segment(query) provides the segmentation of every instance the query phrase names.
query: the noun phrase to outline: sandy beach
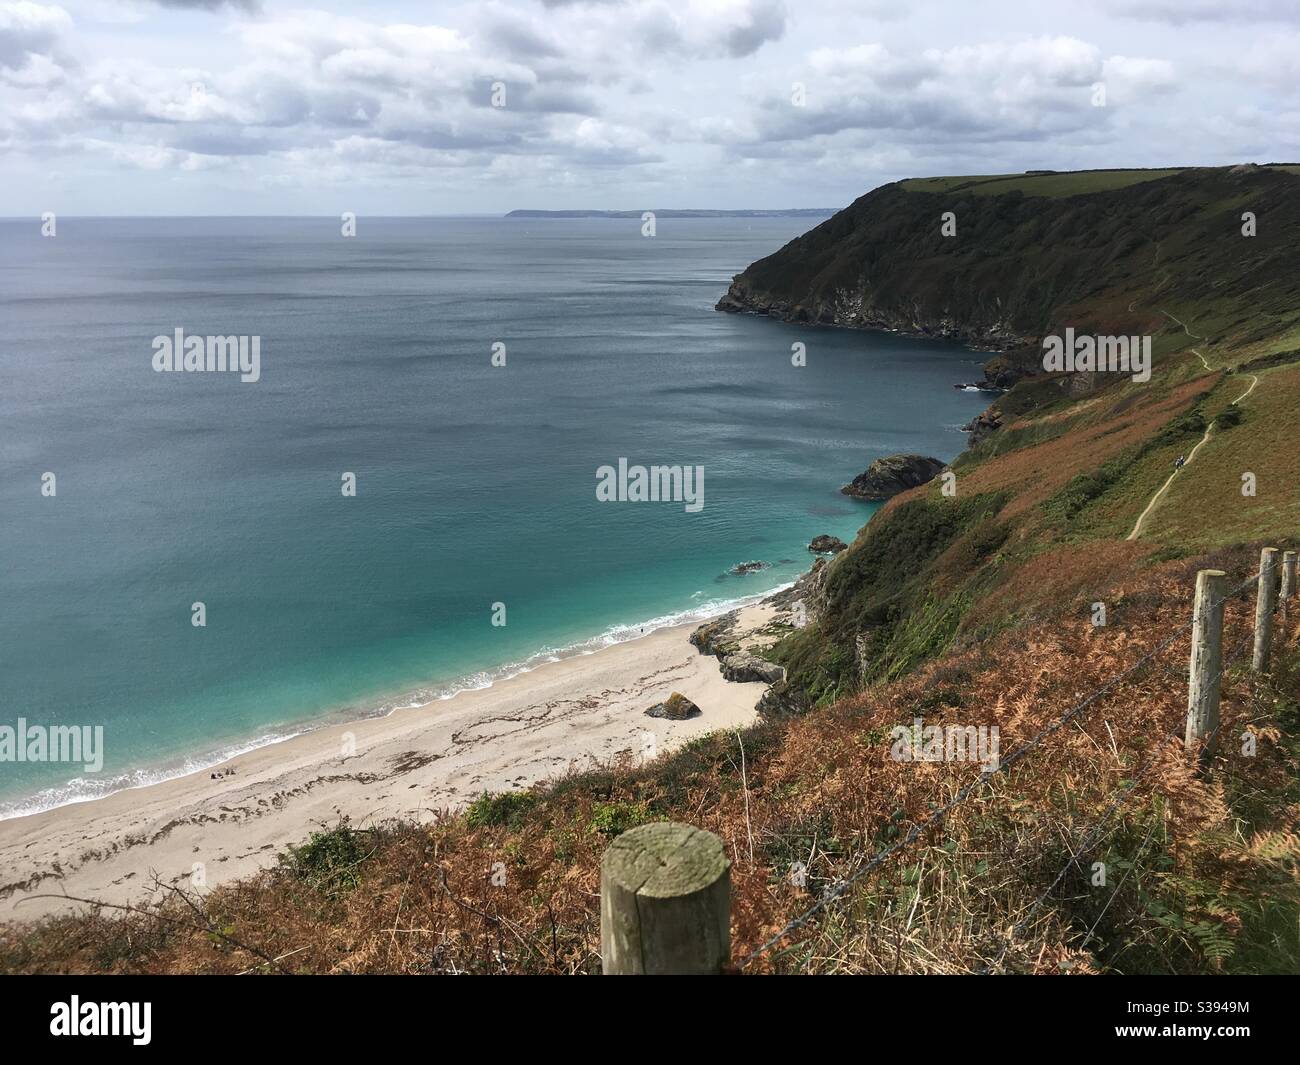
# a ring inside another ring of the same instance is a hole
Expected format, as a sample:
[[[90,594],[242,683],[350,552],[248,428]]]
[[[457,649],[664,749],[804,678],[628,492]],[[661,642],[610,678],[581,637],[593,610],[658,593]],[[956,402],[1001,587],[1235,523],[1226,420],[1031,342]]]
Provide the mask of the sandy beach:
[[[219,767],[88,802],[0,822],[0,920],[26,920],[79,907],[60,895],[133,905],[149,899],[155,875],[162,883],[194,885],[194,869],[200,864],[207,891],[275,863],[277,853],[346,815],[359,825],[395,818],[429,820],[439,811],[460,807],[481,793],[525,788],[543,780],[622,758],[642,759],[668,750],[697,735],[751,724],[765,684],[727,682],[716,658],[699,653],[688,641],[693,623],[654,632],[646,637],[540,667],[485,688],[377,718],[329,726],[239,756]],[[701,715],[676,722],[648,717],[643,711],[676,691],[698,704]],[[737,626],[750,630],[762,627],[776,612],[769,604],[742,609]]]

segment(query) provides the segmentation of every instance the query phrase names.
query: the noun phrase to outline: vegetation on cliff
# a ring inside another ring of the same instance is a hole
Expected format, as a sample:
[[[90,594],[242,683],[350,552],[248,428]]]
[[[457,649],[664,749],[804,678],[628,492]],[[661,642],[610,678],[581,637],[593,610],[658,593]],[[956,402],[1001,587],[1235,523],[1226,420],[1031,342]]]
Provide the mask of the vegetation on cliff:
[[[789,631],[770,653],[788,670],[761,724],[740,733],[715,733],[648,764],[623,761],[516,795],[480,797],[463,815],[319,835],[272,870],[195,900],[174,890],[157,910],[57,918],[0,932],[0,967],[9,971],[594,972],[599,969],[598,859],[612,836],[647,820],[683,820],[721,835],[732,862],[736,959],[856,877],[810,921],[749,964],[749,972],[1296,972],[1300,962],[1300,609],[1281,619],[1272,677],[1252,678],[1238,659],[1224,673],[1223,735],[1257,737],[1253,753],[1226,742],[1206,771],[1179,743],[1186,706],[1187,625],[1196,570],[1224,568],[1235,586],[1250,578],[1262,543],[1296,548],[1300,517],[1293,430],[1300,418],[1300,299],[1300,177],[1278,168],[922,180],[879,189],[740,276],[724,304],[793,318],[1031,341],[1056,325],[1153,336],[1154,372],[1149,383],[1109,374],[1030,376],[997,400],[989,428],[953,465],[955,494],[933,481],[891,498],[845,551],[818,563],[808,587],[809,624]],[[1004,754],[1045,731],[1098,689],[1106,695],[996,775],[964,762],[900,762],[891,756],[890,729],[915,722],[997,725]],[[974,784],[970,799],[885,862],[868,862]],[[1229,651],[1249,632],[1253,604],[1246,593],[1227,603]],[[702,652],[728,655],[732,636],[721,623],[696,635]],[[959,243],[941,244],[940,211],[957,213]],[[1112,871],[1105,891],[1088,889],[1095,861]],[[1242,211],[1256,213],[1258,236],[1242,236]],[[1175,460],[1200,445],[1194,459],[1168,484]]]
[[[1283,166],[1142,171],[1115,171],[904,181],[877,188],[825,222],[739,273],[718,309],[764,313],[795,321],[857,327],[881,327],[966,340],[982,347],[1007,348],[1021,369],[1038,364],[1040,336],[1067,325],[1117,334],[1147,333],[1160,308],[1198,324],[1197,332],[1220,344],[1297,346],[1300,314],[1300,176]],[[1242,237],[1244,212],[1254,214],[1256,236]],[[953,235],[943,235],[947,213]]]

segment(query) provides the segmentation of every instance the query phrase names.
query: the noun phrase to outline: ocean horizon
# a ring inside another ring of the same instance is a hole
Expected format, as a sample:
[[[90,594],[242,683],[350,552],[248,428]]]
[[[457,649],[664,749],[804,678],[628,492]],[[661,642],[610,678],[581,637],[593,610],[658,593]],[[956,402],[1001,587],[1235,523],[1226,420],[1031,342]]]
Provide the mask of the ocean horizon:
[[[203,769],[231,755],[337,720],[390,713],[680,622],[706,618],[790,583],[811,564],[807,541],[821,532],[851,540],[875,509],[838,492],[876,457],[905,450],[950,460],[966,443],[960,428],[987,400],[952,386],[978,377],[983,355],[949,342],[791,324],[712,310],[734,274],[807,229],[807,219],[771,217],[664,220],[650,239],[635,220],[452,216],[361,218],[356,237],[342,237],[338,220],[302,216],[65,218],[51,240],[32,221],[0,222],[4,355],[0,495],[10,530],[0,549],[0,653],[6,706],[0,724],[104,726],[104,768],[90,775],[53,762],[0,764],[0,818],[18,816]],[[259,374],[156,372],[153,341],[182,334],[259,337]],[[623,463],[703,468],[703,504],[598,500],[598,469]],[[806,345],[806,366],[791,364],[794,344]]]

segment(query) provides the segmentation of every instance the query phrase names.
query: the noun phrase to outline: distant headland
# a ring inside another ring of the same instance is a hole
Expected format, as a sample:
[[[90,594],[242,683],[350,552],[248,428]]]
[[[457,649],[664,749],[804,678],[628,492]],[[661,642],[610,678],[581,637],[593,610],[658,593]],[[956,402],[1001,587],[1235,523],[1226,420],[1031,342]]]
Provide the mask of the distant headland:
[[[828,217],[836,213],[840,208],[805,208],[801,209],[745,210],[678,209],[652,210],[653,214],[660,218],[776,217]],[[523,210],[511,210],[505,217],[530,219],[547,218],[608,218],[615,219],[640,218],[645,212],[641,210],[619,211],[595,210]]]

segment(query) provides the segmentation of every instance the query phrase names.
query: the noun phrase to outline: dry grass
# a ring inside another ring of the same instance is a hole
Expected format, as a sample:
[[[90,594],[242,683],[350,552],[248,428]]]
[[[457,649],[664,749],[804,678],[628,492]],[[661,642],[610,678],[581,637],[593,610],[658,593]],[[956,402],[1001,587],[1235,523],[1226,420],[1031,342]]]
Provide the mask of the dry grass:
[[[974,494],[1013,489],[1017,493],[1003,514],[1013,518],[1040,504],[1078,474],[1090,471],[1133,446],[1150,439],[1162,427],[1194,405],[1209,383],[1203,378],[1181,384],[1145,402],[1136,402],[1126,410],[1111,409],[1109,416],[1090,425],[1084,425],[1065,435],[1009,453],[977,466],[961,477],[959,491]]]
[[[978,632],[1013,621],[1052,617],[1087,619],[1094,602],[1105,601],[1115,624],[1123,624],[1122,617],[1114,617],[1118,604],[1112,586],[1116,575],[1131,572],[1154,548],[1148,544],[1120,541],[1100,541],[1083,545],[1073,544],[1048,547],[1016,567],[1009,567],[1005,577],[967,613],[962,625],[966,631]]]

